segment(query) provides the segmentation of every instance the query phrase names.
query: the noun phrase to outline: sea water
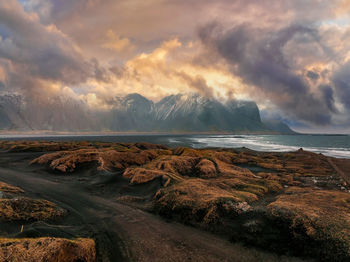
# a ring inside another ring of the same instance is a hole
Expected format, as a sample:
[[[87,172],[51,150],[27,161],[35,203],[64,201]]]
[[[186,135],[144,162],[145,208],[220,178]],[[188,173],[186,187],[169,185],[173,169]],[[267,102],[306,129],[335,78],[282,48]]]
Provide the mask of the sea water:
[[[237,148],[244,147],[255,150],[260,151],[279,152],[294,151],[300,148],[310,151],[330,156],[345,158],[350,158],[350,135],[306,135],[302,134],[298,135],[210,135],[166,134],[146,134],[142,135],[138,134],[119,135],[72,135],[42,136],[33,135],[29,136],[17,135],[0,135],[0,139],[5,140],[17,140],[21,139],[32,140],[59,141],[82,141],[121,142],[129,143],[130,142],[146,142],[164,144],[173,147],[184,146],[196,148],[215,147]]]

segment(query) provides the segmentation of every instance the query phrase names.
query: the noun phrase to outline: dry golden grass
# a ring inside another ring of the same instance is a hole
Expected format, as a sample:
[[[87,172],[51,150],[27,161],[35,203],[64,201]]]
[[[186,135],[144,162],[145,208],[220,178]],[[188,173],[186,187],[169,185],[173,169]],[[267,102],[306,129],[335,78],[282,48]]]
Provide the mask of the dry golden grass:
[[[78,262],[76,261],[92,262],[96,262],[96,255],[95,244],[92,239],[86,239],[82,238],[74,240],[71,240],[59,238],[47,238],[23,239],[8,239],[4,238],[0,239],[0,261],[13,262],[37,262],[41,261],[50,262]]]
[[[6,150],[10,152],[45,152],[54,151],[69,150],[87,147],[91,147],[91,143],[82,141],[83,142],[56,142],[34,141],[0,141],[0,148]]]
[[[241,152],[233,158],[233,163],[240,164],[246,164],[250,165],[265,168],[282,173],[286,173],[304,176],[324,176],[328,175],[333,172],[332,168],[329,164],[325,156],[310,152],[299,150],[301,151],[286,153],[271,153],[267,152],[258,154],[254,152]]]
[[[182,176],[195,176],[195,172],[194,168],[196,165],[200,160],[201,159],[197,157],[185,156],[164,156],[159,158],[158,158],[147,166],[149,168],[153,168],[164,171],[170,173],[176,174]]]
[[[122,170],[128,167],[133,166],[140,166],[145,164],[151,161],[157,157],[159,153],[158,150],[151,149],[149,150],[144,150],[136,152],[120,152],[112,150],[105,151],[100,153],[98,161],[100,170],[111,170],[115,169]]]
[[[271,216],[278,219],[288,225],[293,236],[298,240],[308,240],[305,244],[306,246],[312,242],[318,243],[319,253],[326,259],[337,261],[344,261],[345,258],[350,258],[350,194],[345,192],[322,190],[316,190],[308,188],[301,188],[295,187],[290,189],[284,194],[279,196],[276,201],[268,205],[268,211]]]
[[[0,221],[29,221],[48,220],[57,218],[63,216],[65,213],[65,211],[57,207],[54,203],[44,200],[40,200],[23,197],[18,198],[6,199],[0,199]]]
[[[18,150],[22,147],[26,150],[38,150],[47,151],[55,147],[66,148],[54,153],[44,154],[31,163],[44,164],[54,170],[65,172],[73,172],[87,164],[93,164],[100,170],[123,171],[123,176],[129,179],[132,184],[147,183],[156,179],[161,179],[163,187],[156,194],[153,201],[155,210],[162,215],[175,218],[184,222],[205,227],[223,225],[220,232],[234,228],[247,231],[243,233],[251,243],[267,247],[266,241],[280,242],[281,237],[278,232],[286,233],[290,240],[300,242],[300,246],[310,249],[307,254],[321,258],[331,259],[334,253],[334,261],[346,261],[350,256],[350,226],[349,193],[341,192],[344,182],[325,156],[300,150],[288,153],[264,153],[247,150],[219,149],[204,149],[178,148],[171,150],[166,147],[144,143],[129,144],[117,143],[98,143],[84,144],[79,148],[78,143],[70,145],[26,143],[18,145],[11,143],[0,144],[0,148],[6,147]],[[342,166],[342,171],[350,170],[350,160],[333,161],[333,162]],[[224,228],[228,223],[243,223],[236,226]],[[277,221],[277,224],[266,224],[267,221]],[[257,240],[258,232],[263,232],[259,237],[264,238]],[[251,226],[244,228],[246,222]],[[267,232],[266,240],[264,232]]]
[[[66,142],[43,141],[25,140],[21,140],[19,141],[0,141],[0,148],[7,151],[12,152],[39,152],[62,151],[79,149],[90,148],[113,148],[118,151],[133,151],[153,149],[154,150],[166,150],[170,151],[168,147],[161,145],[146,143],[119,143],[97,142],[78,141]]]
[[[262,180],[251,178],[223,178],[211,179],[189,178],[158,191],[155,197],[155,210],[163,215],[167,214],[171,216],[171,214],[179,215],[183,221],[187,222],[193,220],[202,224],[207,224],[214,223],[222,217],[228,217],[235,216],[250,209],[249,203],[256,201],[265,194],[282,189],[281,185],[267,182]]]
[[[18,194],[20,193],[24,193],[24,189],[23,191],[21,188],[14,186],[8,184],[0,181],[0,191],[8,193],[14,193]]]
[[[135,184],[141,184],[149,182],[159,177],[163,177],[164,181],[168,181],[169,177],[168,178],[168,173],[164,172],[165,171],[147,169],[143,168],[128,168],[124,171],[123,176],[130,179],[130,183]]]
[[[255,195],[251,193],[232,190],[227,190],[212,181],[209,181],[197,178],[191,178],[183,181],[165,189],[159,190],[155,196],[155,208],[161,215],[171,216],[175,215],[180,217],[181,220],[188,223],[191,222],[206,224],[214,223],[219,219],[222,212],[226,212],[229,215],[235,215],[240,212],[244,212],[250,208],[248,204],[244,201],[248,199],[252,201],[256,199]]]
[[[210,159],[204,157],[192,156],[186,156],[182,155],[160,155],[152,161],[150,161],[141,167],[137,167],[127,168],[124,173],[124,176],[132,179],[131,183],[137,183],[137,181],[144,183],[161,176],[166,176],[175,181],[181,181],[190,177],[206,178],[229,177],[254,177],[254,175],[247,169],[228,164],[214,158]],[[190,151],[194,153],[194,150]]]
[[[230,176],[237,177],[237,176],[244,177],[254,177],[253,173],[249,170],[248,169],[239,167],[235,165],[226,163],[219,160],[214,161],[217,165],[218,173],[220,173],[222,175],[230,177]]]
[[[108,148],[100,149],[90,148],[88,149],[83,149],[67,151],[61,151],[53,153],[45,154],[31,161],[31,164],[41,164],[48,165],[53,170],[64,172],[73,172],[80,167],[86,164],[97,164],[99,170],[117,170],[124,169],[130,166],[137,166],[145,164],[158,156],[159,152],[163,154],[163,150],[156,150],[152,149],[148,150],[139,150],[138,152],[122,151],[118,151]],[[165,153],[169,153],[165,149]]]
[[[216,177],[217,175],[217,170],[215,164],[211,161],[207,159],[201,159],[195,167],[199,177],[205,178],[209,178]]]

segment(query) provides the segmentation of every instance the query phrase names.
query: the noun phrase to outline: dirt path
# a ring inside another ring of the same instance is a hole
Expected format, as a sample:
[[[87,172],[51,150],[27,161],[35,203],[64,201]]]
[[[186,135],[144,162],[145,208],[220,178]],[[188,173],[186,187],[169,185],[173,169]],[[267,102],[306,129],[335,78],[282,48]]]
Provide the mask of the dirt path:
[[[231,243],[226,240],[200,230],[175,223],[168,223],[157,216],[113,201],[105,198],[89,194],[84,188],[82,183],[81,188],[69,182],[69,178],[57,176],[54,179],[52,174],[36,171],[29,168],[25,172],[20,166],[10,165],[10,167],[3,157],[0,163],[0,180],[23,188],[29,196],[47,199],[56,203],[60,206],[69,210],[69,215],[63,222],[66,233],[72,236],[84,236],[93,237],[97,242],[98,261],[202,261],[233,261],[302,261],[298,259],[283,258],[253,249],[244,248],[240,245]],[[48,231],[60,226],[47,225]],[[23,161],[27,164],[28,160],[18,160]]]

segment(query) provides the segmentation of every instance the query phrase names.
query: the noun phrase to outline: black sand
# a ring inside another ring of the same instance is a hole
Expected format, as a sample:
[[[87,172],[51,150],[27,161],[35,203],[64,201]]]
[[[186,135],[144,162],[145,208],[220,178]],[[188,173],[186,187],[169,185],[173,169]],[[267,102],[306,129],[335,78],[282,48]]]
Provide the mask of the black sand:
[[[98,261],[301,261],[303,260],[279,256],[259,250],[244,247],[239,244],[230,243],[227,239],[187,226],[172,222],[168,222],[155,215],[147,212],[147,201],[140,204],[142,209],[120,203],[117,198],[126,193],[136,197],[141,196],[146,200],[151,198],[152,194],[159,185],[157,180],[145,186],[132,186],[117,173],[100,173],[93,168],[87,167],[73,174],[55,174],[39,166],[30,166],[29,162],[42,153],[9,153],[1,152],[0,157],[0,180],[13,185],[19,186],[25,190],[27,196],[46,199],[53,202],[69,211],[68,216],[58,221],[24,224],[24,231],[20,232],[21,225],[15,224],[0,224],[0,232],[2,237],[28,237],[51,236],[71,238],[80,237],[90,237],[96,240]]]

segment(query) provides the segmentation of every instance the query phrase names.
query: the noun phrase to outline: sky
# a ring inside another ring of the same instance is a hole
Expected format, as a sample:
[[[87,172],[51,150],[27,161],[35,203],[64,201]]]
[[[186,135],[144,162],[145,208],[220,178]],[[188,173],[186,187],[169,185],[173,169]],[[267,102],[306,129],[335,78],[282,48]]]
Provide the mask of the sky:
[[[179,93],[195,92],[222,100],[235,99],[253,100],[257,103],[264,117],[281,119],[298,131],[350,133],[350,0],[215,0],[77,0],[73,1],[59,0],[7,0],[0,3],[0,93],[18,93],[37,100],[60,95],[82,100],[91,108],[99,110],[109,110],[111,97],[136,92],[156,101],[167,95]]]

